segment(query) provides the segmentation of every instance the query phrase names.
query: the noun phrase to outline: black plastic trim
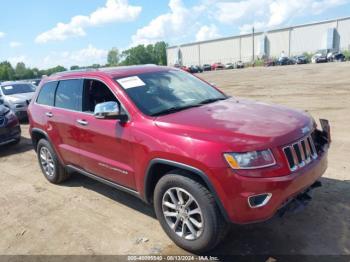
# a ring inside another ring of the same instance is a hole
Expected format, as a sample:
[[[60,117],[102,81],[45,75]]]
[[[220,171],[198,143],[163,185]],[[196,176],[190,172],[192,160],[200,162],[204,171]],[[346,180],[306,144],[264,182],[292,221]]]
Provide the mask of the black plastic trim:
[[[33,137],[33,133],[39,133],[43,135],[50,143],[52,145],[51,141],[48,135],[44,130],[37,128],[33,128],[31,131],[30,135],[31,135],[32,142],[35,152],[37,149],[34,145]]]
[[[141,197],[148,203],[152,202],[148,198],[151,192],[148,192],[151,190],[150,187],[151,176],[150,171],[153,165],[158,164],[162,164],[172,166],[175,168],[177,168],[189,171],[197,175],[201,178],[202,178],[208,188],[213,195],[216,202],[219,208],[221,213],[226,221],[230,221],[229,217],[219,197],[218,196],[214,187],[211,183],[208,177],[204,172],[199,169],[189,165],[177,162],[170,160],[158,158],[156,158],[151,160],[146,170],[145,178],[144,179],[144,195]]]

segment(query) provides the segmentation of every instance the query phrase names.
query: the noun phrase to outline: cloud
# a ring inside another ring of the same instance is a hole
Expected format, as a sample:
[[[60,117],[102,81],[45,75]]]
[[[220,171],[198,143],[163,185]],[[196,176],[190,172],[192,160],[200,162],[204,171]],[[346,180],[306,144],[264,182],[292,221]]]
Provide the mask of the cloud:
[[[196,41],[202,41],[216,38],[220,37],[220,34],[218,32],[218,28],[214,25],[213,24],[209,26],[202,26],[199,30],[196,35]]]
[[[142,7],[129,5],[127,0],[107,0],[107,1],[104,7],[99,8],[88,16],[79,15],[72,17],[69,23],[59,23],[53,28],[47,31],[42,33],[36,37],[35,42],[40,43],[46,43],[50,41],[62,41],[68,38],[73,37],[81,37],[86,35],[85,28],[90,27],[96,26],[109,23],[120,22],[126,22],[135,20],[139,15],[141,13]]]
[[[80,50],[73,51],[53,52],[44,58],[42,62],[40,67],[44,67],[46,68],[53,67],[57,65],[62,65],[66,67],[69,67],[73,65],[86,66],[94,64],[105,64],[107,61],[107,57],[108,51],[103,49],[99,49],[90,44],[89,46]]]
[[[213,16],[218,22],[229,25],[238,25],[241,33],[251,32],[253,26],[258,30],[265,30],[288,24],[296,17],[300,17],[308,15],[315,15],[320,14],[329,9],[334,8],[349,3],[349,0],[292,0],[294,1],[286,0],[242,0],[233,2],[220,0],[218,1],[214,1],[214,14]]]
[[[196,24],[196,19],[205,9],[197,7],[191,8],[186,8],[183,4],[182,0],[170,0],[169,3],[170,12],[162,14],[151,20],[149,24],[137,30],[137,31],[132,37],[132,45],[144,44],[148,44],[153,43],[159,41],[178,41],[193,33],[198,24]]]
[[[0,38],[6,37],[4,36],[7,35],[3,32],[0,32]]]
[[[9,46],[12,48],[16,48],[22,46],[22,43],[21,42],[13,41],[9,43]]]

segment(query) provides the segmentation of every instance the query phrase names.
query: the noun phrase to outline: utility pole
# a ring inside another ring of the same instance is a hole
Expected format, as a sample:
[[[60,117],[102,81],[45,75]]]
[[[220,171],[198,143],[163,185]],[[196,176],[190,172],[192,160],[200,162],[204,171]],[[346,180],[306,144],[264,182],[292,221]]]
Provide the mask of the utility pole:
[[[252,31],[252,63],[254,66],[255,54],[255,29],[253,26]]]

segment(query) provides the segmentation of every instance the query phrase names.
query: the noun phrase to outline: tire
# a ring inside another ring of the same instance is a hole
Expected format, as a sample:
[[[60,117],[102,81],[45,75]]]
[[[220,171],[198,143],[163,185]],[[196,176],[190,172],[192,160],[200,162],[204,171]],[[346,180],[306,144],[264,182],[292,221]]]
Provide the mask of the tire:
[[[69,173],[65,170],[64,166],[60,163],[57,156],[50,143],[45,139],[42,139],[38,142],[37,147],[37,155],[39,164],[44,175],[46,179],[50,182],[54,184],[59,184],[63,182],[69,178]]]
[[[175,170],[163,176],[158,182],[155,188],[154,195],[154,206],[156,215],[163,229],[169,237],[180,247],[188,251],[195,253],[202,253],[210,250],[217,246],[227,233],[228,225],[222,216],[213,196],[205,186],[195,180],[191,179],[189,175],[180,170]],[[185,207],[190,195],[193,199],[192,203],[187,208]],[[180,206],[178,191],[182,197],[182,203]],[[175,196],[174,202],[170,192]],[[189,224],[192,224],[192,230],[191,232]],[[174,206],[173,202],[178,203]],[[174,231],[171,226],[175,227]],[[199,209],[200,213],[197,212]]]

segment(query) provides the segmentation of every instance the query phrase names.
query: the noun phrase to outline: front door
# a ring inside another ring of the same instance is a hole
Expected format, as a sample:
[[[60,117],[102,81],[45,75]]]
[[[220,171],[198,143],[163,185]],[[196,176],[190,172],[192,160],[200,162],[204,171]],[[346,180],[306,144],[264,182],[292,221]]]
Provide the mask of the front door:
[[[116,97],[109,88],[102,81],[86,79],[84,82],[83,112],[77,114],[76,123],[79,130],[79,145],[81,161],[83,169],[88,172],[129,188],[135,189],[132,149],[130,140],[132,127],[130,123],[122,124],[117,120],[105,119],[96,119],[93,114],[96,104],[104,102],[114,101],[119,103]]]

